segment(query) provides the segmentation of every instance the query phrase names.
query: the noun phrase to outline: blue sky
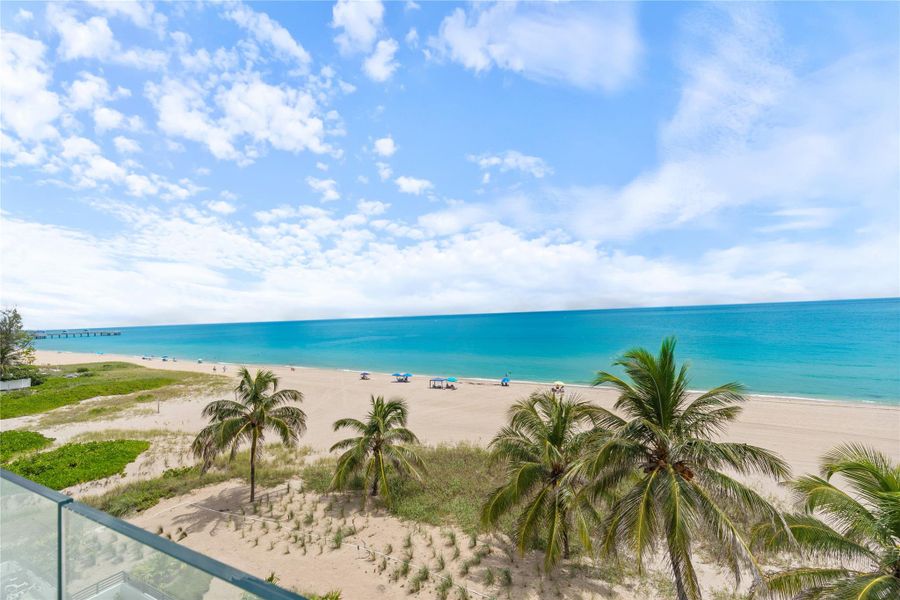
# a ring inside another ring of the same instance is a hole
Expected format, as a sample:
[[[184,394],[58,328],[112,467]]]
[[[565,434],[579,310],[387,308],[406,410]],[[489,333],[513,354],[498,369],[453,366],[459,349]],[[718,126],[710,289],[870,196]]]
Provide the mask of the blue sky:
[[[453,3],[30,3],[2,2],[0,230],[0,302],[19,306],[30,325],[41,327],[262,320],[876,297],[900,295],[900,56],[900,8],[895,4]]]

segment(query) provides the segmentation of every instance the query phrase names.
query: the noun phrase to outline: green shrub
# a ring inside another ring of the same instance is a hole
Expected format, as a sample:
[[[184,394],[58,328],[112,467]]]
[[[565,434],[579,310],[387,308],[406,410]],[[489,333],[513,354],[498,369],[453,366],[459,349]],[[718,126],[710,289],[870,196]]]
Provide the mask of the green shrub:
[[[148,442],[137,440],[118,440],[113,441],[67,444],[53,450],[21,458],[8,464],[7,468],[11,471],[47,487],[58,490],[85,482],[104,478],[124,472],[125,467],[150,447]]]
[[[37,432],[22,430],[11,430],[4,432],[0,432],[0,463],[9,461],[14,455],[29,451],[34,451],[47,447],[53,442],[53,438],[49,438]]]
[[[4,381],[22,379],[27,378],[31,379],[31,385],[36,386],[42,384],[47,379],[47,375],[42,372],[39,368],[32,365],[19,365],[8,369],[0,378]]]
[[[403,480],[391,479],[389,483],[392,489],[393,503],[389,510],[400,517],[434,525],[455,525],[470,533],[480,530],[480,509],[489,491],[502,483],[502,471],[491,466],[490,455],[485,449],[465,444],[455,446],[421,447],[419,454],[427,466],[421,482],[410,479]],[[327,492],[334,470],[334,458],[326,458],[304,468],[302,475],[306,487],[312,491]],[[354,482],[350,489],[359,491],[362,487],[362,480]]]

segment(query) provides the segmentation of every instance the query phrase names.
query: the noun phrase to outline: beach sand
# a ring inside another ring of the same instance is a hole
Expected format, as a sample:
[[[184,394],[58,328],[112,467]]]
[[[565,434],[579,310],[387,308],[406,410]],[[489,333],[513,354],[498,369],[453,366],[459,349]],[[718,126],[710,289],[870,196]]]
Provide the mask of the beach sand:
[[[385,572],[377,572],[381,556],[371,562],[367,553],[353,544],[382,549],[389,542],[397,549],[407,533],[419,529],[417,557],[425,561],[431,550],[423,545],[427,534],[438,538],[439,530],[402,522],[387,514],[346,513],[358,525],[365,521],[365,528],[341,549],[329,549],[323,522],[338,524],[337,517],[317,519],[317,525],[305,533],[315,539],[305,555],[284,536],[269,534],[251,549],[250,532],[226,527],[227,517],[207,509],[238,511],[248,492],[238,481],[194,491],[189,498],[173,498],[132,519],[137,524],[155,532],[159,526],[169,532],[182,525],[189,533],[182,543],[263,578],[275,570],[283,585],[314,593],[343,588],[345,598],[408,598],[401,582],[390,582],[390,573],[397,565],[390,563]],[[268,366],[281,378],[280,387],[299,389],[304,395],[303,407],[308,417],[308,430],[300,442],[321,456],[342,434],[331,431],[334,420],[347,416],[362,417],[369,407],[369,395],[400,396],[409,401],[411,427],[425,444],[466,442],[485,445],[504,423],[509,404],[546,385],[513,382],[508,388],[494,382],[460,379],[455,390],[430,390],[427,376],[415,375],[409,383],[395,383],[388,374],[373,373],[368,381],[360,380],[357,372],[280,366]],[[754,443],[782,454],[797,474],[816,470],[820,455],[839,443],[862,442],[900,461],[900,407],[874,404],[751,396],[725,438],[732,441]],[[111,419],[37,428],[63,443],[84,432],[111,429],[149,429],[183,433],[186,441],[206,423],[199,413],[212,396],[166,399],[158,412],[145,410]],[[37,362],[42,365],[121,360],[153,368],[212,373],[213,363],[146,361],[138,357],[38,351]],[[125,476],[66,490],[76,496],[98,492],[121,481],[158,474],[166,464],[184,464],[192,459],[177,443],[164,461],[158,453],[130,465]],[[578,575],[562,584],[562,597],[635,599],[653,597],[653,592],[631,585],[610,587]],[[512,597],[558,596],[559,581],[550,581],[536,574],[539,557],[526,558],[513,567],[516,583]],[[570,386],[566,389],[609,409],[617,397],[613,390]],[[703,565],[701,580],[707,590],[728,588],[730,577],[711,565]],[[771,480],[749,481],[766,494],[785,499],[785,491]],[[1,421],[3,429],[37,426],[39,415]],[[477,591],[484,566],[467,578],[453,577]],[[328,501],[307,493],[295,507],[324,504]],[[234,377],[238,366],[228,365],[224,376],[216,363],[219,376]],[[433,581],[423,595],[433,598]]]
[[[370,395],[399,396],[407,400],[410,407],[410,426],[425,444],[468,442],[485,445],[505,422],[507,409],[513,402],[546,385],[513,382],[509,387],[501,387],[497,382],[461,379],[456,390],[428,390],[428,376],[416,375],[407,383],[395,383],[388,374],[373,373],[370,380],[360,380],[359,373],[335,370],[279,366],[247,365],[253,368],[270,368],[280,377],[280,387],[300,390],[304,395],[303,407],[308,417],[308,429],[301,442],[317,450],[325,450],[343,435],[332,431],[332,424],[336,419],[348,416],[362,417],[368,409]],[[821,455],[840,442],[861,442],[892,456],[900,457],[900,406],[789,398],[750,396],[741,415],[727,433],[728,440],[757,444],[780,453],[797,473],[815,470]],[[150,414],[122,422],[82,423],[57,429],[63,440],[91,428],[150,428],[197,432],[205,423],[200,414],[205,398],[189,402],[163,403],[160,415]],[[37,364],[66,364],[118,360],[153,368],[212,373],[213,363],[147,361],[134,356],[38,351]],[[617,394],[610,389],[568,386],[566,391],[578,394],[611,410]],[[225,377],[235,377],[238,366],[228,365]],[[3,422],[4,429],[14,425],[15,419]]]

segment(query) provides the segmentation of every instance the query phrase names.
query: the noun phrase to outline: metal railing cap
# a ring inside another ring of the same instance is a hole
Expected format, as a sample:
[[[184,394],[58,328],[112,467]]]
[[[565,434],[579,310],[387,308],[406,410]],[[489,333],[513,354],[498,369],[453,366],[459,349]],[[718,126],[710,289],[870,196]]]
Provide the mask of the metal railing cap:
[[[0,467],[0,478],[11,482],[59,505],[73,502],[73,499],[61,493],[36,483],[26,478]]]

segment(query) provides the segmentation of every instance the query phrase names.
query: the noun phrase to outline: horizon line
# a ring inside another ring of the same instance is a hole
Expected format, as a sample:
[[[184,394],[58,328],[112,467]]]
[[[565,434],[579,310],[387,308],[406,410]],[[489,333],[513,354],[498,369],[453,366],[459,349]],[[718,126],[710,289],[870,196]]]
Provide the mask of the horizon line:
[[[409,319],[442,318],[560,313],[567,312],[603,312],[626,311],[643,311],[671,309],[720,308],[751,306],[782,305],[824,303],[878,301],[900,300],[900,296],[878,296],[872,297],[838,298],[811,300],[770,301],[703,304],[636,306],[532,310],[461,313],[445,313],[402,315],[331,317],[296,319],[280,319],[249,321],[229,321],[198,323],[194,322],[168,323],[133,325],[106,325],[58,327],[49,328],[43,327],[29,327],[27,331],[52,331],[94,329],[123,329],[128,328],[233,325],[268,323],[324,322],[331,321],[364,320]]]

